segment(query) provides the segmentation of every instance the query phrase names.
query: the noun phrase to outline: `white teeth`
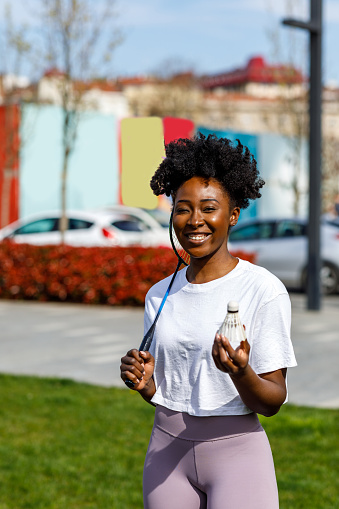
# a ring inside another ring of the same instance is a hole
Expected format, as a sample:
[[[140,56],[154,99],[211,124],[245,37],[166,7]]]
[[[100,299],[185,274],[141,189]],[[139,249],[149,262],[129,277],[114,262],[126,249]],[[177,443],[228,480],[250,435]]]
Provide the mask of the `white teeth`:
[[[202,240],[206,238],[206,235],[189,235],[189,237],[188,235],[189,239],[196,240]]]

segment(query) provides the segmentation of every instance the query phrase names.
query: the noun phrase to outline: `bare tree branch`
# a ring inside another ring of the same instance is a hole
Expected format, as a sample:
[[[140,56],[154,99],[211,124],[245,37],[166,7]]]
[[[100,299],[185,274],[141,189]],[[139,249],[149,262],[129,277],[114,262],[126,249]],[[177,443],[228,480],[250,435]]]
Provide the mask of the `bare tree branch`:
[[[30,49],[34,60],[38,63],[43,74],[48,68],[54,67],[60,71],[54,81],[58,89],[63,116],[62,127],[62,183],[61,202],[62,216],[61,225],[62,243],[67,225],[66,205],[67,199],[67,180],[70,156],[75,146],[78,130],[80,114],[84,107],[83,99],[87,89],[86,81],[103,70],[103,60],[109,61],[108,54],[110,55],[121,41],[121,35],[116,26],[115,0],[57,0],[38,0],[38,9],[35,15],[35,22],[39,27],[38,34],[31,45],[27,45],[27,40],[21,35],[12,30],[15,37],[9,38],[11,48],[19,59]],[[104,59],[98,57],[105,54]]]

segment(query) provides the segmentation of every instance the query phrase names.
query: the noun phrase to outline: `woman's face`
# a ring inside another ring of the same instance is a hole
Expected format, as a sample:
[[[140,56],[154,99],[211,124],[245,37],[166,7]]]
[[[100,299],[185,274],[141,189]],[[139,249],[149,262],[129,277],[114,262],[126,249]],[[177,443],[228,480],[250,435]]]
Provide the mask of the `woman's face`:
[[[178,239],[183,248],[190,254],[192,258],[202,258],[213,254],[219,251],[222,254],[227,253],[227,242],[229,227],[236,224],[239,216],[240,211],[239,207],[231,208],[228,195],[217,180],[212,178],[208,180],[200,177],[194,177],[183,183],[176,193],[173,209],[173,226]]]

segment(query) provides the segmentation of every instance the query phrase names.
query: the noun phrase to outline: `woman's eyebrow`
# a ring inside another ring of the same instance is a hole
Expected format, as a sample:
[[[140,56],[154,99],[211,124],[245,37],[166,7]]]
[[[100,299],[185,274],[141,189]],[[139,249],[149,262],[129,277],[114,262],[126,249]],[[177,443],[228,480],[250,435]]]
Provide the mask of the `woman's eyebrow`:
[[[205,199],[201,199],[200,201],[201,203],[206,202],[214,201],[218,203],[218,204],[220,203],[217,199],[211,198],[207,198]],[[191,200],[185,199],[180,199],[182,200],[177,200],[176,204],[177,203],[191,203]]]

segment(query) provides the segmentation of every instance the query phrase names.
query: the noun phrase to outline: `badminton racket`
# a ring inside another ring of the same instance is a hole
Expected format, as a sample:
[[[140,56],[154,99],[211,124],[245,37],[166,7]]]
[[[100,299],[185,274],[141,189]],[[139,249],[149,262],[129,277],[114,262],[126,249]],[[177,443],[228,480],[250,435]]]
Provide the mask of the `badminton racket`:
[[[148,330],[144,336],[138,351],[148,351],[152,343],[154,335],[156,325],[162,310],[169,294],[179,269],[182,264],[188,266],[190,262],[190,255],[183,249],[178,240],[173,227],[173,209],[172,211],[169,224],[169,234],[172,247],[178,259],[177,266],[164,296],[161,302],[160,306],[153,322],[151,326]],[[131,380],[127,379],[125,383],[129,388],[133,388],[135,384]]]

